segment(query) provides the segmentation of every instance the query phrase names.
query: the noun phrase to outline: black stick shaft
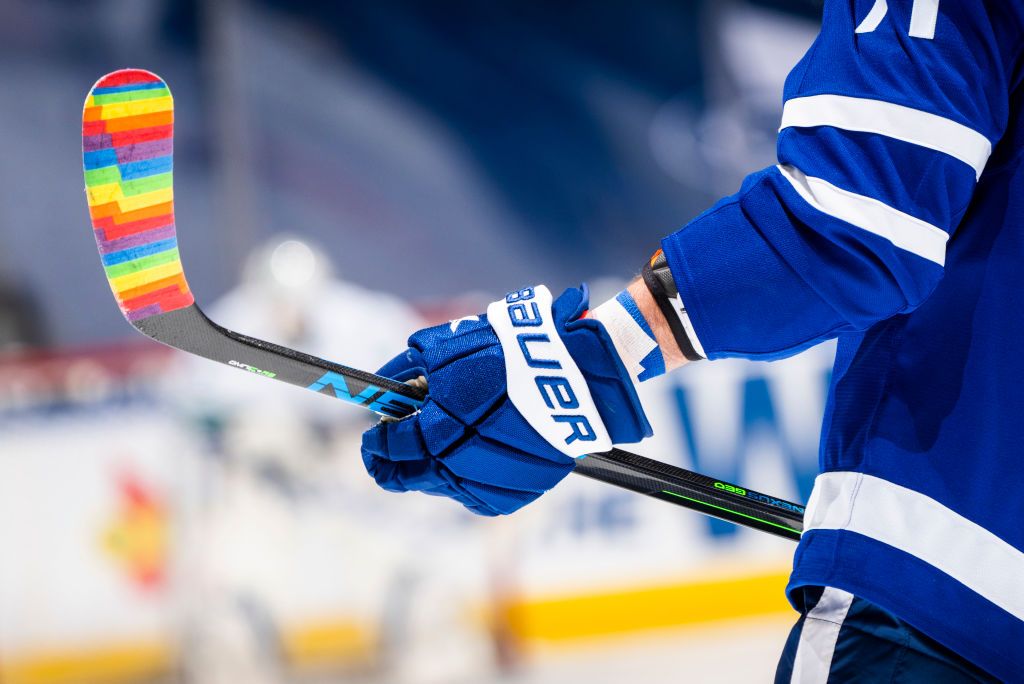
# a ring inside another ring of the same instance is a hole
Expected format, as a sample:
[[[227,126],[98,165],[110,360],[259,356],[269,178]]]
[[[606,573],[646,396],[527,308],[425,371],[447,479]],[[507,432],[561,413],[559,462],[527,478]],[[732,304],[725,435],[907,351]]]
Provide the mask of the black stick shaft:
[[[704,514],[798,542],[803,526],[803,506],[665,463],[647,458],[617,448],[607,452],[589,455],[579,460],[574,472],[581,475],[691,509]]]
[[[423,390],[376,375],[233,332],[210,321],[196,305],[137,321],[134,325],[145,334],[167,345],[260,375],[293,384],[362,406],[383,415],[402,417],[418,409],[425,397]],[[590,455],[578,460],[574,473],[681,506],[740,525],[797,541],[803,528],[803,506],[681,468],[617,449]]]

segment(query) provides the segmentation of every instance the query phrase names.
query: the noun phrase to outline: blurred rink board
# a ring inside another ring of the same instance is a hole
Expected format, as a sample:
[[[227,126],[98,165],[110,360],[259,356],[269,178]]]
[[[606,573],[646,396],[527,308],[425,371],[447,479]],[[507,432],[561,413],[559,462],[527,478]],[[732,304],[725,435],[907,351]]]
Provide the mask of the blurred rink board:
[[[654,630],[707,627],[735,620],[777,619],[780,647],[795,613],[784,598],[784,590],[795,544],[578,478],[569,478],[558,489],[524,512],[516,546],[508,561],[515,564],[515,599],[509,603],[508,625],[526,651],[544,654],[572,647],[590,648],[587,642]],[[641,389],[656,436],[632,448],[639,453],[796,501],[806,501],[817,472],[818,437],[835,345],[826,344],[793,358],[772,364],[737,361],[694,364],[675,374],[646,383]]]
[[[413,514],[397,520],[403,501],[381,496],[363,472],[357,472],[353,492],[341,492],[328,464],[314,464],[326,487],[284,481],[264,453],[307,450],[281,458],[308,465],[310,442],[289,416],[277,415],[272,422],[258,408],[243,416],[244,427],[258,437],[237,449],[253,448],[252,460],[226,458],[183,413],[167,380],[183,370],[178,355],[146,342],[122,347],[0,358],[0,683],[36,684],[163,680],[184,674],[192,682],[275,682],[301,675],[339,680],[426,681],[464,670],[490,672],[490,632],[479,620],[486,602],[478,580],[488,566],[465,529],[470,517],[445,506],[446,518],[458,518],[444,551],[409,543],[412,536],[424,537]],[[369,416],[343,408],[337,415],[357,428],[346,432],[345,464],[360,467],[351,442],[369,422]],[[257,390],[275,385],[227,368],[227,382]],[[441,673],[414,662],[451,650]],[[375,508],[396,511],[389,523],[373,513],[359,491],[372,493]],[[288,389],[301,415],[306,394]],[[334,406],[320,398],[316,406]]]
[[[179,484],[174,457],[182,442],[171,421],[157,411],[147,385],[157,377],[168,355],[160,348],[145,345],[99,349],[78,353],[0,357],[0,559],[0,681],[7,683],[102,680],[146,676],[170,670],[174,612],[167,598],[173,545],[173,510]]]
[[[208,543],[237,545],[238,551],[222,555],[248,568],[267,566],[259,579],[236,573],[263,602],[256,622],[271,626],[278,658],[268,682],[306,671],[352,673],[377,681],[425,681],[418,663],[386,669],[396,649],[428,661],[437,647],[416,648],[439,628],[436,620],[417,632],[414,616],[398,631],[387,631],[407,603],[446,604],[448,599],[415,598],[431,576],[449,575],[470,587],[452,594],[452,613],[470,617],[482,641],[491,644],[488,668],[496,674],[519,662],[523,671],[542,672],[569,652],[585,653],[599,643],[604,658],[639,641],[684,644],[685,633],[744,634],[745,625],[768,619],[773,642],[781,646],[786,623],[795,616],[782,595],[794,544],[580,478],[569,478],[552,493],[508,521],[479,520],[466,515],[465,528],[448,526],[420,549],[401,549],[420,516],[405,506],[423,505],[447,511],[448,501],[360,492],[357,504],[335,501],[299,510],[287,502],[254,506],[223,491],[214,498],[240,506],[233,515],[199,519]],[[195,616],[188,603],[208,598],[194,566],[203,551],[188,530],[196,487],[204,486],[190,465],[204,446],[189,434],[156,387],[173,366],[163,347],[143,344],[58,355],[0,359],[0,576],[0,681],[7,683],[140,681],[179,671],[194,654]],[[818,433],[833,348],[824,346],[784,362],[698,364],[643,386],[656,436],[636,449],[650,456],[795,500],[806,500],[816,470]],[[351,434],[341,454],[356,483],[365,484]],[[479,662],[463,671],[470,681],[485,681]],[[270,384],[236,373],[255,392]]]

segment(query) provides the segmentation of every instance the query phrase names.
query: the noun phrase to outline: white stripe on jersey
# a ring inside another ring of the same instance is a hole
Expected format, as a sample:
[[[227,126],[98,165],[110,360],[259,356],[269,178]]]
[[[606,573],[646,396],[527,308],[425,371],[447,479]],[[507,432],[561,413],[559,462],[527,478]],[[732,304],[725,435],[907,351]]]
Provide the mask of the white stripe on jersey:
[[[677,315],[696,353],[702,358],[706,359],[707,355],[696,333],[690,316],[678,292],[674,297],[668,298],[672,305],[673,310]]]
[[[1024,574],[1024,554],[986,529],[923,494],[870,475],[852,472],[828,472],[817,477],[805,514],[805,532],[816,529],[848,530],[868,537],[901,550],[924,561],[1018,618],[1024,620],[1024,591],[1020,582]]]
[[[974,169],[976,178],[980,177],[992,150],[992,145],[984,135],[955,121],[927,112],[879,100],[827,94],[795,98],[785,102],[780,131],[788,127],[804,127],[827,126],[850,131],[873,133],[942,152],[962,161]]]
[[[831,587],[825,587],[820,600],[806,615],[801,630],[790,681],[794,684],[826,684],[829,679],[830,670],[839,633],[845,620],[854,596],[848,592]]]
[[[875,31],[888,12],[887,0],[876,0],[869,12],[861,23],[855,28],[855,33],[869,33]]]
[[[938,15],[939,4],[939,0],[915,0],[912,7],[912,12],[909,32],[909,36],[913,37],[929,39],[934,39]]]
[[[779,171],[805,201],[817,210],[884,238],[896,246],[940,265],[944,265],[946,243],[950,237],[940,228],[891,207],[873,198],[843,190],[820,178],[806,176],[803,172],[791,165],[777,165]]]
[[[927,39],[934,39],[938,15],[939,0],[913,0],[910,28],[908,36]],[[887,0],[876,0],[864,19],[855,29],[855,33],[870,33],[876,30],[888,12]]]

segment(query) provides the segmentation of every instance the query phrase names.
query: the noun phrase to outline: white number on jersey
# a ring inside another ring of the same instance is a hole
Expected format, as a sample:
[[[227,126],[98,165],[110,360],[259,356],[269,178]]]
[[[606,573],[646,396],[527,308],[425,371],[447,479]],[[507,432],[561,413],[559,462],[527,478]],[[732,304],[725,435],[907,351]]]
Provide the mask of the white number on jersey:
[[[913,0],[909,36],[927,39],[933,39],[935,30],[940,0]],[[868,14],[855,30],[856,33],[869,33],[875,31],[888,12],[887,0],[876,0]]]

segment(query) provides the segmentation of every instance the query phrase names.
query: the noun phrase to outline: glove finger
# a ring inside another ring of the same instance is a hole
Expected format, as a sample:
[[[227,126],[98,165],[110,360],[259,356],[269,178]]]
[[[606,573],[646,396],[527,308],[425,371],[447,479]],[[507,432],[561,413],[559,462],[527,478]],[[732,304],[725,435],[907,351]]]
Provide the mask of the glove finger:
[[[427,449],[432,454],[436,456],[440,455],[465,434],[466,428],[463,424],[449,414],[434,401],[428,399],[418,416],[420,431]]]
[[[499,514],[477,497],[465,489],[463,485],[459,483],[454,476],[442,469],[441,472],[445,474],[446,478],[452,483],[449,488],[451,493],[444,495],[462,504],[466,509],[475,514],[479,515],[492,517]],[[435,492],[425,492],[429,494],[434,494]],[[440,489],[436,492],[440,494]]]
[[[491,344],[469,356],[458,358],[432,370],[430,376],[432,396],[444,409],[469,424],[476,422],[506,396],[506,373],[503,353],[499,346]],[[471,383],[466,378],[473,378]]]
[[[364,465],[368,473],[380,487],[388,491],[399,492],[407,491],[396,476],[396,467],[394,463],[386,458],[387,451],[386,444],[386,434],[384,428],[385,423],[379,423],[363,433],[361,451]]]
[[[418,349],[409,348],[394,357],[378,370],[376,373],[400,382],[405,382],[427,374],[424,361]]]
[[[425,460],[415,461],[405,461],[393,463],[394,467],[393,477],[407,491],[416,491],[441,496],[451,496],[450,485],[438,472],[439,468],[435,460]]]
[[[477,515],[488,517],[496,517],[500,515],[500,514],[492,510],[478,507],[470,506],[465,506],[468,510]]]
[[[463,504],[467,510],[476,515],[488,517],[496,517],[501,514],[481,504],[477,504],[463,503]]]
[[[443,458],[443,464],[466,486],[468,482],[539,494],[552,488],[573,470],[575,463],[566,457],[566,461],[556,462],[537,457],[476,436]]]
[[[364,433],[362,451],[364,462],[368,472],[380,486],[390,491],[418,491],[443,496],[451,496],[460,491],[455,480],[426,449],[420,431],[418,414],[400,421],[380,423]]]
[[[413,334],[409,339],[409,346],[423,351],[423,356],[427,366],[431,371],[454,360],[470,355],[481,349],[495,344],[494,334],[485,316],[471,316],[421,330]]]
[[[379,422],[363,432],[361,444],[361,451],[365,462],[368,458],[381,456],[382,457],[387,453],[386,442],[386,434],[384,428],[385,422]]]
[[[368,459],[367,470],[381,488],[393,492],[404,492],[415,491],[430,495],[455,498],[458,493],[444,478],[439,476],[437,462],[424,460],[396,462],[372,456]]]
[[[414,414],[406,418],[395,421],[381,421],[363,433],[362,442],[362,450],[364,454],[390,461],[409,461],[427,459],[430,455],[423,441],[419,424],[420,414]]]
[[[466,481],[463,485],[467,492],[482,501],[486,501],[486,512],[482,515],[501,515],[513,513],[540,496],[541,492],[520,491],[480,484]]]
[[[398,492],[417,491],[440,496],[452,496],[455,492],[447,480],[439,474],[439,464],[432,459],[394,461],[363,449],[363,460],[367,471],[379,486],[387,491]]]
[[[380,423],[363,434],[362,457],[367,471],[380,487],[391,492],[419,491],[425,494],[450,498],[460,503],[473,513],[485,516],[495,516],[505,511],[515,510],[533,498],[525,499],[520,495],[505,496],[499,510],[483,502],[481,498],[466,489],[465,484],[437,460],[427,455],[415,460],[390,460],[395,452],[389,449],[388,439],[389,429],[395,432],[397,423]],[[412,423],[414,419],[407,419],[402,423]],[[540,493],[528,493],[534,498]],[[482,491],[491,492],[492,487]]]
[[[574,460],[553,447],[532,428],[510,402],[506,402],[477,427],[477,432],[491,441],[505,445],[514,450],[526,452],[555,463],[572,464]]]
[[[420,422],[420,414],[415,414],[398,421],[387,421],[382,423],[384,435],[384,449],[379,455],[394,462],[428,460],[431,456],[427,449],[423,439]]]

